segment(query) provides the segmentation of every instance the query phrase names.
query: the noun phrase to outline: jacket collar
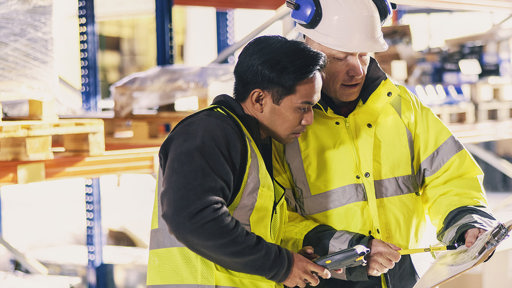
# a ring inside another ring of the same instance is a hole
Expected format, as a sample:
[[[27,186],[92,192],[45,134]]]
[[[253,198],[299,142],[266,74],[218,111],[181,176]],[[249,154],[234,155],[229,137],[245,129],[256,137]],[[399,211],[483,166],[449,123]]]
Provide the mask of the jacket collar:
[[[227,109],[231,112],[240,120],[251,136],[256,143],[259,148],[262,142],[259,126],[259,121],[255,118],[250,115],[246,114],[243,108],[239,102],[232,97],[225,94],[221,94],[213,99],[212,105],[216,105],[221,106]]]
[[[382,81],[386,80],[387,76],[378,63],[373,57],[370,57],[370,62],[368,67],[367,72],[359,97],[355,101],[362,100],[363,104],[367,102],[372,93],[378,88]],[[336,111],[334,103],[330,97],[322,91],[321,98],[317,105],[324,111],[327,111],[329,107],[332,111]]]
[[[245,113],[240,103],[232,97],[225,94],[223,94],[218,96],[213,100],[212,105],[216,105],[221,106],[227,109],[235,115],[240,121],[249,133],[259,150],[261,154],[268,172],[271,177],[273,177],[272,154],[272,144],[270,136],[262,140],[259,127],[259,121],[251,115]]]

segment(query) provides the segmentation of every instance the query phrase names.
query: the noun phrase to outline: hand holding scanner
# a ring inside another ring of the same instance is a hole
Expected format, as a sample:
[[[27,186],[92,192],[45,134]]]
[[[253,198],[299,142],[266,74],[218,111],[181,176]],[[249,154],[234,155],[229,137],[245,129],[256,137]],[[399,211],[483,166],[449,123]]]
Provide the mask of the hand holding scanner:
[[[335,270],[348,267],[352,267],[366,264],[366,260],[364,258],[370,251],[370,249],[363,245],[356,245],[356,246],[338,251],[318,258],[312,261],[330,270]]]

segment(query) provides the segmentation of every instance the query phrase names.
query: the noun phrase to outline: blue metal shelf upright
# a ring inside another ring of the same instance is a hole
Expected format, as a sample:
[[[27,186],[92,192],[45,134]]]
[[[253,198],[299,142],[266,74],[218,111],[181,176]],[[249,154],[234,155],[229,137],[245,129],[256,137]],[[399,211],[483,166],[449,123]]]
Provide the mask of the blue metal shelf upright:
[[[173,37],[172,12],[173,0],[155,0],[155,13],[156,23],[157,45],[157,65],[161,66],[165,65],[174,64]]]
[[[226,10],[222,10],[218,9],[216,13],[217,33],[217,49],[218,55],[224,50],[230,46],[234,44],[234,12],[232,9]],[[226,59],[224,63],[234,63],[234,56],[232,55]]]
[[[96,31],[94,8],[94,0],[79,0],[78,3],[79,30],[80,50],[81,78],[82,105],[85,111],[97,111],[98,107],[98,101],[101,96],[100,94],[98,68],[97,61],[98,39]]]
[[[94,0],[78,0],[78,7],[79,34],[81,77],[82,106],[85,111],[94,112],[98,111],[98,102],[101,97],[100,92],[97,58],[98,42],[98,37],[96,30],[94,8]],[[101,226],[101,203],[100,182],[98,177],[91,179],[86,179],[85,191],[86,223],[86,241],[88,254],[87,281],[88,288],[100,288],[113,287],[112,275],[111,271],[108,271],[108,266],[103,263],[103,245],[102,240],[103,236]]]

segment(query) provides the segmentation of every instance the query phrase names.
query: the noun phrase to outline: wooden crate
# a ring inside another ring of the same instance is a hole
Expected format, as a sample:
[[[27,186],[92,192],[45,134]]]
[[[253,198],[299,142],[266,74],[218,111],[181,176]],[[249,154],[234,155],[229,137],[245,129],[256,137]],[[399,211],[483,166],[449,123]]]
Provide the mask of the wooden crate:
[[[15,121],[4,121],[0,122],[0,161],[23,160],[40,160],[53,159],[55,152],[71,154],[100,155],[105,151],[104,129],[103,120],[99,119],[58,119],[54,121],[31,120]]]

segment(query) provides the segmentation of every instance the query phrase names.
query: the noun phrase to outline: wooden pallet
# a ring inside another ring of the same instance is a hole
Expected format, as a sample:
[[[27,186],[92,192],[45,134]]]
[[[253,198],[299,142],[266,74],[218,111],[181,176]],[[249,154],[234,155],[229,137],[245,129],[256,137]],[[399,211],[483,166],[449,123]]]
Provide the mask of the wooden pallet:
[[[469,102],[461,102],[461,103],[450,105],[435,106],[431,108],[434,113],[446,124],[460,123],[465,124],[463,123],[469,124],[475,122],[475,107],[473,103]]]
[[[105,151],[104,127],[102,119],[59,119],[54,121],[27,120],[23,121],[4,121],[0,122],[0,161],[23,160],[40,160],[53,159],[55,152],[71,154],[100,155]]]
[[[478,143],[492,141],[497,141],[507,139],[512,139],[512,119],[507,121],[493,121],[481,122],[470,124],[452,124],[448,125],[453,134],[463,143]]]
[[[478,122],[493,121],[504,121],[512,119],[512,101],[507,102],[499,101],[492,101],[490,102],[481,102],[476,104],[476,116]]]
[[[53,100],[47,100],[25,99],[21,99],[21,101],[27,101],[28,103],[28,110],[26,115],[18,115],[12,118],[2,119],[4,118],[3,113],[2,102],[7,103],[10,101],[20,101],[19,99],[12,99],[5,97],[0,97],[0,124],[4,120],[14,119],[19,120],[33,120],[54,121],[59,120],[55,110],[55,104]]]
[[[193,113],[194,112],[161,112],[154,115],[133,115],[128,118],[116,118],[104,119],[105,123],[105,132],[106,142],[110,144],[115,143],[158,146],[161,145],[171,130],[184,118]]]

